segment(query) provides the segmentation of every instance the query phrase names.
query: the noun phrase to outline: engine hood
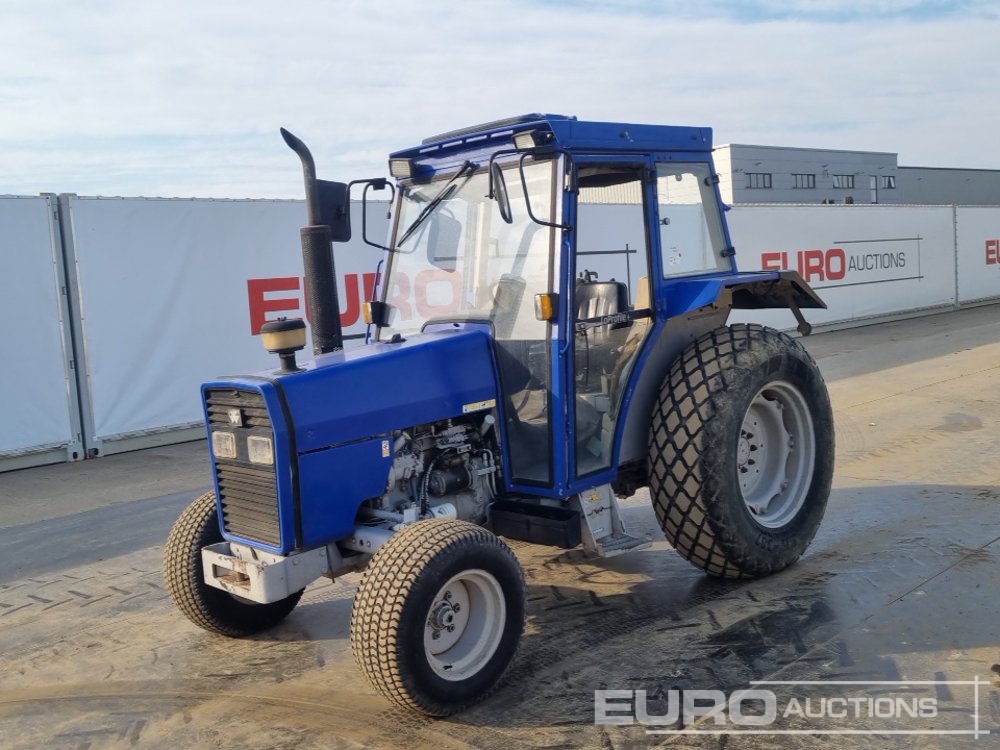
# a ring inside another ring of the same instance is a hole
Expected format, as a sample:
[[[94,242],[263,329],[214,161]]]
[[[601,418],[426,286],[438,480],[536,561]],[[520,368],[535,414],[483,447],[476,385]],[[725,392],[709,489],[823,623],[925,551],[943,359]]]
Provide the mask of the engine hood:
[[[414,335],[398,343],[380,342],[353,349],[318,356],[314,362],[304,364],[305,371],[292,374],[265,374],[269,379],[280,383],[294,428],[298,453],[302,454],[490,407],[495,403],[498,391],[490,336],[480,329]]]

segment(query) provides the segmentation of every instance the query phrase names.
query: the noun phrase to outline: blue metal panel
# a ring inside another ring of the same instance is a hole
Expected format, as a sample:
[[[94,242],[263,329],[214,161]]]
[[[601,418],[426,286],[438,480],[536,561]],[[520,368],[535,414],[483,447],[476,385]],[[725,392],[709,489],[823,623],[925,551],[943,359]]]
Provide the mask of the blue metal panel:
[[[445,153],[459,150],[466,151],[481,146],[489,150],[494,150],[500,146],[511,145],[513,133],[529,130],[551,130],[551,122],[570,119],[561,115],[540,115],[536,117],[526,117],[518,118],[519,122],[510,124],[490,123],[470,128],[465,131],[456,131],[431,140],[418,146],[400,150],[390,154],[390,158],[408,158],[412,159],[429,156],[437,157]]]
[[[389,469],[393,459],[391,437],[371,439],[303,455],[299,458],[302,507],[303,547],[310,548],[349,536],[354,528],[358,508],[364,500],[382,495],[386,488]]]
[[[553,134],[552,146],[578,153],[633,154],[648,155],[655,152],[663,152],[663,160],[678,159],[693,161],[709,161],[712,147],[712,129],[705,127],[693,127],[580,121],[575,118],[558,115],[538,115],[512,119],[504,123],[490,123],[445,135],[439,139],[392,153],[389,157],[413,159],[419,173],[427,178],[438,173],[454,170],[467,160],[483,166],[495,150],[513,147],[513,134],[526,131],[547,131]]]
[[[589,122],[570,120],[550,121],[550,126],[555,135],[556,145],[570,150],[628,152],[679,151],[710,152],[712,147],[712,129],[703,127],[668,126],[625,123]]]
[[[204,384],[202,388],[258,390],[264,397],[274,432],[281,544],[277,547],[227,533],[225,539],[280,553],[326,543],[351,533],[359,503],[384,491],[392,450],[390,431],[461,415],[465,406],[497,398],[497,381],[489,334],[482,329],[466,328],[457,331],[417,335],[397,344],[380,343],[353,350],[323,355],[297,374],[266,373],[221,379]],[[217,477],[213,458],[213,477]]]
[[[688,279],[679,279],[661,282],[656,294],[658,310],[664,311],[667,318],[679,316],[714,302],[719,298],[723,288],[739,284],[775,280],[779,278],[779,272],[727,272]]]
[[[661,281],[661,285],[656,296],[658,309],[662,304],[666,318],[671,318],[712,303],[718,298],[724,285],[723,278],[701,277],[696,279],[678,280],[665,283]]]
[[[392,153],[390,158],[439,158],[447,152],[466,151],[480,147],[491,149],[511,143],[513,133],[536,130],[545,130],[554,133],[554,145],[567,150],[629,152],[677,151],[710,152],[712,147],[712,133],[711,128],[583,121],[560,115],[540,115],[536,118],[525,118],[519,122],[503,124],[492,123],[448,134],[438,140]]]
[[[320,355],[306,372],[280,376],[297,431],[298,450],[300,454],[462,414],[465,405],[497,398],[497,387],[489,335],[481,330],[460,330],[453,333],[430,333],[411,336],[401,343],[378,342],[351,350]]]
[[[554,381],[559,383],[560,392],[557,430],[561,427],[566,439],[554,441],[561,446],[554,453],[558,460],[555,467],[556,488],[560,497],[568,497],[571,493],[568,488],[572,486],[576,462],[576,389],[574,363],[575,351],[575,331],[574,322],[576,313],[575,284],[576,270],[575,263],[576,231],[562,234],[562,261],[560,265],[560,297],[562,304],[559,332],[558,348]],[[576,227],[578,211],[576,195],[564,202],[564,223]]]
[[[726,275],[724,278],[725,287],[729,287],[740,284],[778,280],[781,276],[781,272],[777,271],[763,271],[757,272],[745,271]]]

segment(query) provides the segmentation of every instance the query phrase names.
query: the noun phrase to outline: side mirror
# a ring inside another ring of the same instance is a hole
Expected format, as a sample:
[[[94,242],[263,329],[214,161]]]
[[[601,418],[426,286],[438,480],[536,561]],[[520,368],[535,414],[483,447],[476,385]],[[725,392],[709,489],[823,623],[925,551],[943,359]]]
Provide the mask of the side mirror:
[[[316,180],[320,216],[322,223],[330,227],[332,242],[348,242],[351,238],[349,193],[349,186],[344,183],[334,182],[323,180]]]
[[[491,197],[497,201],[498,209],[502,219],[509,224],[513,223],[512,211],[504,177],[503,170],[498,162],[493,161],[490,168],[492,188]]]

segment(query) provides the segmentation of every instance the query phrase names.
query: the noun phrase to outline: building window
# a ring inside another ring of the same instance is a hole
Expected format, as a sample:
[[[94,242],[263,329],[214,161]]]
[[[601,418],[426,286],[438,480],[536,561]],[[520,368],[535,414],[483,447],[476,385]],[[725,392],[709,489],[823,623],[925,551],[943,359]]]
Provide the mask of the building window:
[[[833,187],[840,189],[853,189],[855,186],[855,182],[854,175],[835,175],[833,177]]]
[[[896,179],[894,175],[881,176],[881,185],[880,185],[882,189],[896,189]]]
[[[772,186],[772,177],[771,173],[747,173],[747,189],[770,189]]]
[[[816,187],[815,182],[815,174],[793,174],[794,184],[794,188],[799,189],[813,189]]]

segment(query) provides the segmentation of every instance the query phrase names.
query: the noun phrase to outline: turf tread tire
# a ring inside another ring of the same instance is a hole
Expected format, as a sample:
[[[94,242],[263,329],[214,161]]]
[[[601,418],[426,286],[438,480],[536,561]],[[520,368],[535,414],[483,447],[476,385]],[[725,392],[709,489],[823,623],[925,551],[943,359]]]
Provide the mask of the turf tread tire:
[[[351,644],[356,663],[372,686],[394,704],[432,716],[448,716],[484,699],[496,690],[510,665],[524,626],[526,587],[520,564],[508,546],[490,531],[471,523],[453,519],[432,519],[405,526],[396,533],[378,550],[366,569],[354,600],[351,624]],[[495,574],[488,566],[495,564],[506,568],[505,581],[506,621],[501,642],[490,662],[475,676],[462,682],[437,685],[451,694],[442,696],[413,663],[423,657],[423,645],[412,640],[421,631],[427,615],[421,597],[427,591],[436,593],[451,575],[441,572],[461,556],[473,552],[477,561],[464,568],[482,567]]]
[[[239,599],[206,584],[203,575],[201,548],[223,541],[218,522],[215,493],[211,491],[196,498],[182,513],[173,526],[164,549],[164,576],[167,589],[176,606],[191,622],[207,631],[231,637],[247,636],[270,628],[282,620],[294,609],[301,597],[304,589],[276,602],[264,604]]]

